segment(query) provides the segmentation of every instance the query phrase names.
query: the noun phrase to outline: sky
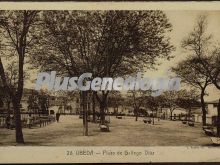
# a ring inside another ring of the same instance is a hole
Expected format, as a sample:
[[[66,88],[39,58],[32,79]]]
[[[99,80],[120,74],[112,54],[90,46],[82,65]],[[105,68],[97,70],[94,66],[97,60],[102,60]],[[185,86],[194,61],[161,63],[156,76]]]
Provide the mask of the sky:
[[[187,55],[186,54],[180,46],[181,42],[183,39],[185,37],[192,31],[194,26],[195,26],[197,17],[200,15],[206,15],[208,20],[208,27],[207,32],[211,34],[213,34],[215,40],[220,43],[220,11],[189,11],[185,10],[187,11],[164,11],[168,18],[170,23],[172,24],[173,29],[169,34],[171,40],[171,44],[175,45],[176,50],[171,54],[175,57],[169,61],[165,60],[160,60],[160,64],[157,68],[157,70],[146,70],[145,75],[149,76],[147,77],[164,76],[164,74],[166,74],[170,67],[174,66],[180,61],[185,59]],[[209,95],[210,96],[206,96],[205,99],[207,101],[218,100],[216,99],[220,98],[220,92],[213,86],[211,86],[207,88]],[[34,83],[27,82],[24,86],[28,88],[32,88],[34,87]],[[32,78],[36,80],[37,73],[36,72],[31,74],[36,76],[32,76]]]
[[[165,11],[166,14],[169,20],[172,25],[173,29],[170,34],[171,43],[175,46],[176,50],[171,54],[175,57],[169,61],[165,60],[161,60],[160,63],[161,63],[157,68],[157,70],[146,71],[145,75],[150,76],[164,76],[164,74],[166,74],[170,67],[174,66],[179,62],[187,57],[187,55],[184,51],[180,46],[181,42],[193,29],[196,23],[197,17],[201,15],[206,15],[208,20],[208,23],[207,32],[213,35],[213,39],[220,43],[220,11],[169,11]],[[210,86],[206,89],[209,94],[209,95],[205,97],[205,100],[208,101],[216,100],[220,97],[220,93],[214,86]]]

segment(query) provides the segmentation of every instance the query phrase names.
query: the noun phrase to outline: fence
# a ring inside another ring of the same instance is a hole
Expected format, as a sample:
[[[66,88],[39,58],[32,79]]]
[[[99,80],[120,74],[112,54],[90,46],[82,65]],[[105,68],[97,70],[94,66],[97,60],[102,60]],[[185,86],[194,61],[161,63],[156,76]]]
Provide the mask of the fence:
[[[195,122],[196,123],[202,123],[202,115],[196,115],[188,116],[187,118],[187,115],[183,115],[179,114],[180,115],[174,115],[169,117],[170,121],[171,119],[174,120],[178,121],[185,120],[190,120]],[[217,116],[211,116],[213,117],[207,116],[206,119],[206,123],[211,125],[215,125],[216,124]],[[163,119],[167,119],[169,118],[165,118]]]
[[[48,115],[44,114],[36,113],[38,114],[34,113],[31,113],[31,126],[40,126],[40,127],[48,125],[50,123],[55,121],[55,117],[53,116]],[[21,117],[22,127],[27,127],[27,120],[29,117],[30,113],[21,113]],[[5,128],[6,126],[6,120],[7,114],[0,114],[0,126],[1,128]]]

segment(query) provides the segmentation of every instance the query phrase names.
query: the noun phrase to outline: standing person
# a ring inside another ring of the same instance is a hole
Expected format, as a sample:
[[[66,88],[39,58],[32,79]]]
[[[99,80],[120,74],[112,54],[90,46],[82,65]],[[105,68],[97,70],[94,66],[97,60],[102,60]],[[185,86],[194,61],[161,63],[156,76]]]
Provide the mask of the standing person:
[[[10,129],[10,116],[9,114],[6,118],[6,123],[7,129]]]
[[[31,119],[31,114],[29,114],[29,116],[27,118],[27,125],[30,130],[31,127],[31,123],[32,117]]]
[[[60,114],[61,113],[56,113],[56,118],[57,122],[59,122]]]
[[[10,129],[13,129],[14,125],[14,116],[10,117]]]

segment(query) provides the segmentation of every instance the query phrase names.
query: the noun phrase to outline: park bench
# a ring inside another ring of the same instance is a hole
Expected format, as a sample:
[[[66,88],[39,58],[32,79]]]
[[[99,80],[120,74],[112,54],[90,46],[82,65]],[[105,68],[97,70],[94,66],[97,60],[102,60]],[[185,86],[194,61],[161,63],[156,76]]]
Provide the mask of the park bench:
[[[194,126],[194,121],[188,121],[188,125],[192,127]]]
[[[216,145],[220,145],[220,137],[210,137],[213,144]]]
[[[146,118],[142,120],[144,121],[142,122],[146,123],[151,124],[152,120],[150,118]]]
[[[215,135],[214,130],[213,126],[203,126],[203,129],[206,135],[211,136],[215,136],[214,133]]]
[[[183,120],[182,123],[185,124],[188,122],[185,120]]]
[[[117,116],[117,119],[122,119],[122,116]]]
[[[103,132],[109,132],[109,128],[108,124],[100,124],[99,128],[100,126],[100,131]]]

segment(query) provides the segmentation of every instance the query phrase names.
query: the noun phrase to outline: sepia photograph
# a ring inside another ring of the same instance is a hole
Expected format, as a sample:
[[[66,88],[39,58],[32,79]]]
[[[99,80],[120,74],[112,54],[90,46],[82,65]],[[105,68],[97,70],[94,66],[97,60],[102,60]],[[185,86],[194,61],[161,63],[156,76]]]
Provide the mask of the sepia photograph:
[[[198,146],[218,149],[220,145],[220,19],[220,10],[68,10],[0,10],[0,146],[6,148],[12,146],[20,147],[47,146],[59,147],[72,146],[94,147],[109,146],[153,147],[180,146]],[[95,154],[91,151],[75,151],[76,155],[86,155]],[[113,154],[108,149],[101,154],[106,155]],[[138,155],[138,153],[131,151],[126,155]],[[149,156],[151,151],[145,151]],[[68,155],[73,154],[68,150]]]

